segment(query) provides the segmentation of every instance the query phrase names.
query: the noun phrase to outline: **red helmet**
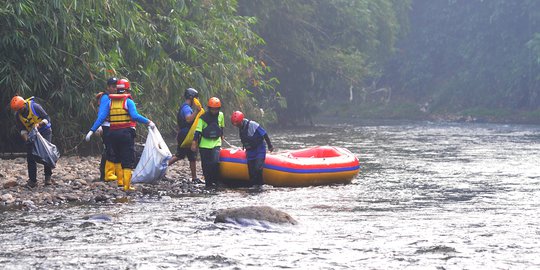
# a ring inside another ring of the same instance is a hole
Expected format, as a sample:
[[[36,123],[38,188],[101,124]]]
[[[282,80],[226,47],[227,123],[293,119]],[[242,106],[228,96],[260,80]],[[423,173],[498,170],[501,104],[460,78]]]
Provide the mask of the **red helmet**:
[[[220,100],[216,97],[211,97],[208,102],[208,107],[211,108],[221,108],[221,104]]]
[[[242,122],[244,118],[244,114],[243,113],[239,111],[235,111],[231,116],[231,123],[234,125],[238,124]]]
[[[25,107],[26,102],[21,96],[14,96],[11,101],[10,106],[13,111],[18,111]]]
[[[129,90],[130,88],[130,82],[126,79],[121,79],[117,81],[116,86],[117,90]]]

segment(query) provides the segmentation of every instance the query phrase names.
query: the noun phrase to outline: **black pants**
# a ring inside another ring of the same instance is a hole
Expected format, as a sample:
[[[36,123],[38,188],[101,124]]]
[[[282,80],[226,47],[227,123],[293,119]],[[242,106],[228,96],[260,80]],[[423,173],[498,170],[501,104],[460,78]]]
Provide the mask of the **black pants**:
[[[219,162],[220,147],[219,146],[212,149],[199,148],[201,158],[201,162],[203,173],[205,180],[206,187],[210,187],[220,183]]]
[[[251,184],[252,185],[263,185],[263,167],[265,162],[265,158],[256,158],[258,159],[249,160],[247,161],[249,176]]]
[[[33,148],[33,144],[27,144],[27,167],[28,171],[29,181],[35,183],[37,182],[37,165],[36,160],[32,153]],[[52,168],[44,163],[44,174],[46,178],[51,176],[52,174]],[[53,132],[50,131],[46,132],[40,134],[48,141],[51,142],[52,137],[52,133]]]
[[[125,128],[121,129],[111,129],[109,132],[108,138],[111,148],[114,153],[114,163],[121,163],[123,169],[133,169],[135,166],[135,152],[134,150],[135,134],[136,136],[135,129],[131,128]]]
[[[102,126],[103,133],[102,134],[102,143],[103,141],[105,159],[108,161],[114,162],[115,161],[115,157],[113,149],[111,145],[110,134],[110,127],[104,126]]]

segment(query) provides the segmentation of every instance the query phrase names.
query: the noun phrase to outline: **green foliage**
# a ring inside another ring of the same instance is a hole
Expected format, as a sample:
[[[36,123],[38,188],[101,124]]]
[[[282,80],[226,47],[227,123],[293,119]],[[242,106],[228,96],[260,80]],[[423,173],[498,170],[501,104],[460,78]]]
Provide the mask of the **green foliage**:
[[[240,14],[257,17],[256,31],[265,39],[267,45],[260,49],[260,57],[275,68],[271,74],[280,79],[279,91],[287,98],[287,108],[281,114],[282,123],[290,123],[314,112],[327,100],[332,100],[338,96],[347,94],[350,86],[357,88],[362,87],[366,80],[378,77],[383,63],[392,53],[396,39],[403,29],[400,25],[404,20],[410,1],[372,0],[330,0],[326,1],[308,0],[293,1],[277,0],[240,0]]]
[[[228,112],[240,106],[246,110],[258,111],[258,105],[246,87],[253,80],[259,81],[261,96],[272,96],[275,82],[265,76],[265,69],[247,54],[250,49],[264,42],[250,28],[255,19],[236,15],[237,2],[233,0],[212,1],[208,0],[116,1],[101,0],[89,1],[57,0],[48,1],[26,0],[2,0],[0,4],[0,94],[2,103],[7,105],[14,94],[40,97],[53,122],[54,141],[67,152],[75,151],[77,146],[81,144],[83,134],[89,129],[96,116],[94,95],[105,87],[105,79],[111,76],[126,77],[132,82],[134,96],[140,113],[152,119],[163,132],[173,131],[176,123],[175,115],[182,100],[183,89],[193,87],[200,91],[203,101],[212,96],[219,96],[224,101],[224,109]],[[2,139],[16,136],[12,121],[2,121],[0,128],[11,131],[10,135],[2,132]]]
[[[395,95],[408,100],[420,103],[429,102],[432,110],[445,110],[451,112],[457,112],[470,108],[482,107],[498,111],[502,109],[514,110],[523,109],[533,109],[540,105],[540,33],[540,1],[522,1],[500,0],[442,1],[414,0],[410,14],[411,28],[409,36],[400,43],[397,56],[386,69],[386,82],[393,85]]]

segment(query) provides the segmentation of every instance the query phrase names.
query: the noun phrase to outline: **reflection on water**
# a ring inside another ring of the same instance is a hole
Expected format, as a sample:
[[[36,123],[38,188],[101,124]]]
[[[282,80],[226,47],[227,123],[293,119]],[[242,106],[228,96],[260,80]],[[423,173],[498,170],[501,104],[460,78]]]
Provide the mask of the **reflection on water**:
[[[246,190],[226,190],[213,194],[172,198],[151,199],[110,205],[66,207],[1,213],[0,230],[0,264],[4,269],[135,268],[205,269],[210,268],[244,269],[267,268],[342,269],[464,268],[475,269],[540,268],[540,230],[537,215],[540,204],[540,128],[536,126],[470,124],[392,123],[353,122],[338,124],[331,121],[321,127],[281,131],[270,131],[277,149],[293,149],[318,145],[333,145],[346,147],[358,156],[362,164],[362,173],[349,185],[300,188],[271,188],[259,193]],[[243,226],[213,223],[213,212],[219,209],[249,205],[268,205],[287,212],[301,223],[297,226]],[[87,218],[97,214],[105,214],[108,218]]]

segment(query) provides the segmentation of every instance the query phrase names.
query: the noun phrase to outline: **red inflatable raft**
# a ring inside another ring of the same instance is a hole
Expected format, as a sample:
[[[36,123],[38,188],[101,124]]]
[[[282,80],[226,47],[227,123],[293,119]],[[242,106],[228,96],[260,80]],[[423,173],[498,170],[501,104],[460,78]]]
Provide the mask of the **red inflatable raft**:
[[[263,182],[272,186],[291,187],[336,184],[346,184],[351,182],[354,177],[358,174],[360,168],[359,161],[351,152],[344,148],[327,146],[321,146],[310,148],[277,153],[275,154],[267,153],[263,173]],[[249,179],[245,151],[238,149],[222,149],[220,153],[220,173],[225,183],[245,184],[249,184]]]

